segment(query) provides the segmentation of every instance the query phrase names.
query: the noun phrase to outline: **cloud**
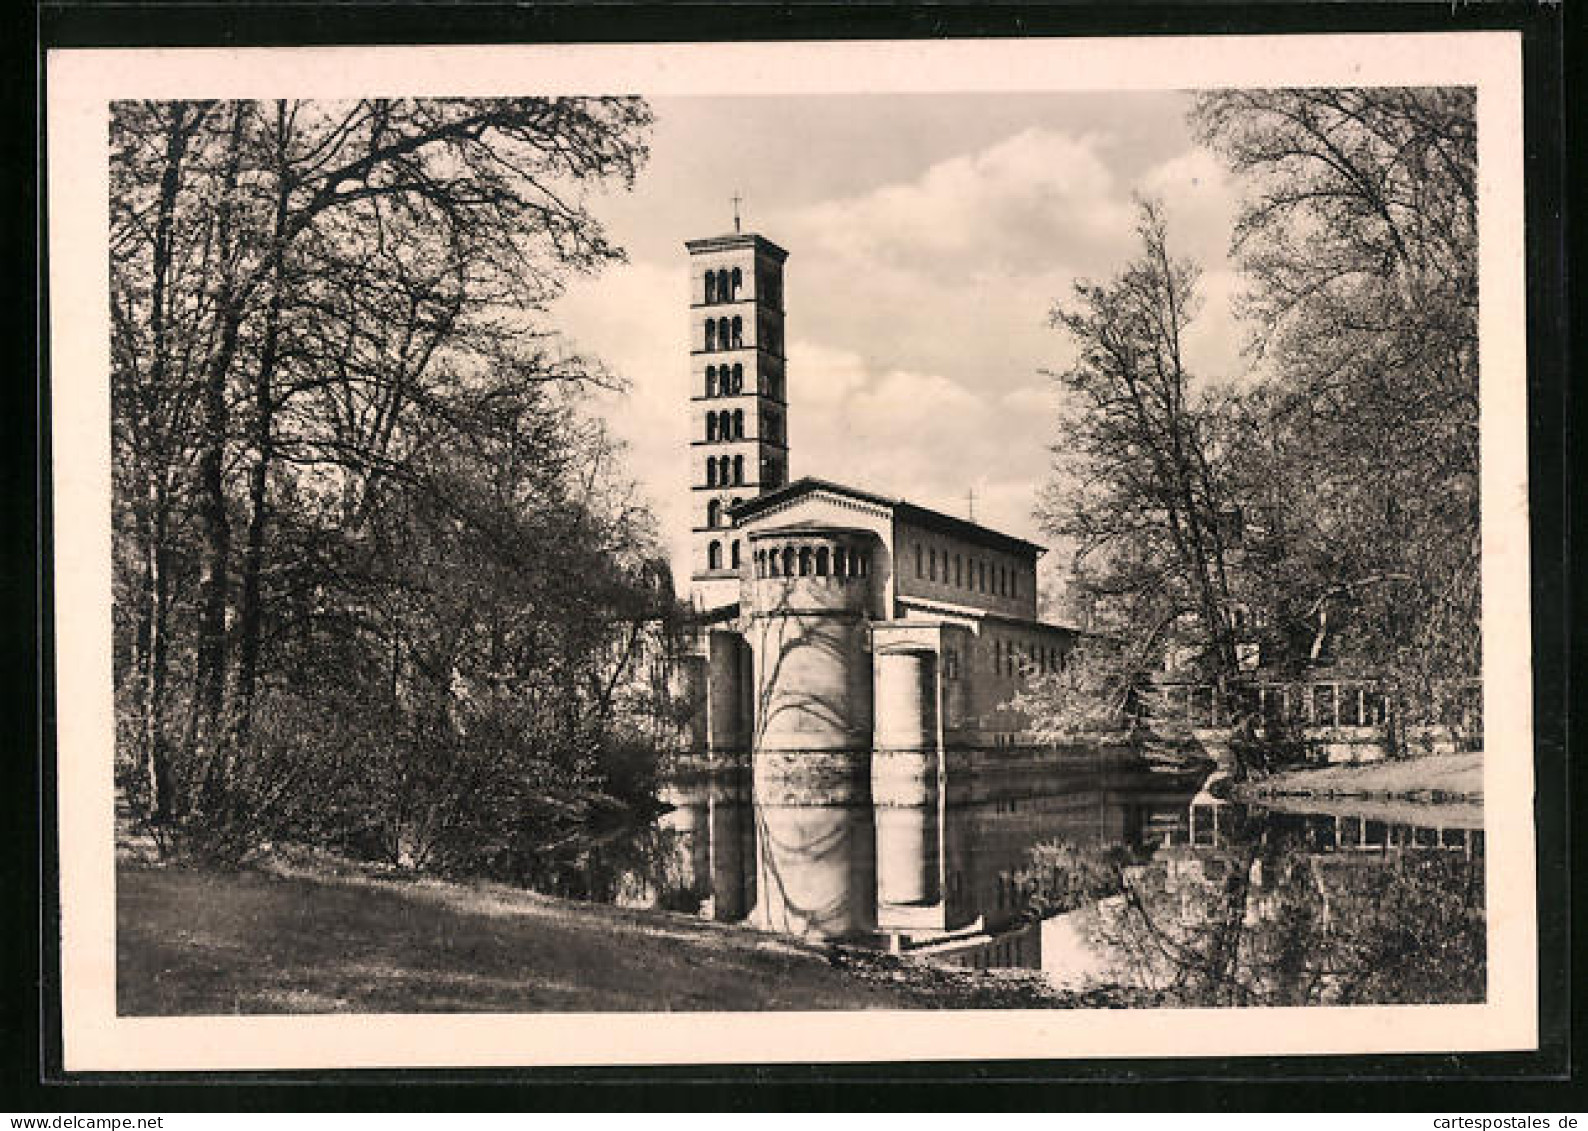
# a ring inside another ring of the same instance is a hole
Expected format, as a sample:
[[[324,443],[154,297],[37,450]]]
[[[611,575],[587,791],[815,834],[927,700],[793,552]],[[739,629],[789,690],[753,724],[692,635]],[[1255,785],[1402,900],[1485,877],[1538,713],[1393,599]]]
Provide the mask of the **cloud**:
[[[1233,300],[1247,285],[1236,270],[1206,270],[1199,279],[1198,291],[1202,301],[1202,309],[1184,334],[1184,352],[1187,365],[1195,378],[1218,381],[1239,380],[1249,375],[1253,362],[1242,351],[1249,329],[1235,318]]]
[[[1237,192],[1216,158],[1191,144],[1174,105],[1146,110],[1133,128],[1124,116],[1104,129],[1048,124],[981,134],[962,153],[912,161],[909,135],[893,147],[885,117],[842,132],[847,148],[798,154],[786,141],[764,155],[784,197],[764,206],[765,234],[790,250],[787,272],[791,471],[838,480],[962,515],[974,490],[977,521],[1042,541],[1031,515],[1056,443],[1057,391],[1040,373],[1070,364],[1074,347],[1047,323],[1051,305],[1068,297],[1077,279],[1107,280],[1138,253],[1133,193],[1164,200],[1173,251],[1201,263],[1204,310],[1187,335],[1186,354],[1196,374],[1218,379],[1243,373],[1242,332],[1228,307],[1241,282],[1225,254]],[[677,566],[685,568],[688,524],[688,274],[679,240],[691,235],[676,177],[642,183],[624,207],[649,256],[574,285],[553,313],[572,340],[632,382],[628,393],[591,402],[629,446],[629,466],[656,510]],[[691,171],[703,140],[684,132],[656,163]],[[779,175],[775,162],[823,161],[821,176]],[[791,104],[783,113],[791,122],[807,111]]]
[[[914,180],[887,184],[860,195],[821,202],[793,214],[792,223],[805,246],[817,248],[822,255],[886,268],[979,275],[1029,274],[1058,257],[1071,258],[1076,247],[1099,253],[1130,232],[1129,200],[1098,153],[1099,139],[1032,127],[984,149],[933,164]]]
[[[807,410],[825,411],[844,402],[862,388],[870,378],[863,359],[853,352],[829,347],[807,338],[796,338],[789,343],[788,369],[795,382],[799,406]]]
[[[1000,400],[1001,410],[1016,415],[1028,415],[1052,417],[1058,409],[1059,402],[1057,392],[1051,382],[1045,381],[1039,384],[1024,385],[1005,393]]]
[[[1017,412],[1007,398],[968,388],[940,374],[873,367],[857,354],[806,345],[790,350],[790,425],[792,473],[831,479],[962,516],[968,512],[970,491],[975,493],[977,520],[1027,537],[1034,534],[1031,512],[1045,471],[1048,433],[1053,413],[1040,411],[1035,401],[1016,396]],[[807,369],[819,357],[829,368]],[[845,375],[835,382],[827,379],[829,372]]]
[[[1067,299],[1076,280],[1106,281],[1137,253],[1135,195],[1155,196],[1164,202],[1175,253],[1195,259],[1207,272],[1205,313],[1194,332],[1196,357],[1219,374],[1238,371],[1241,334],[1228,307],[1233,280],[1225,257],[1236,191],[1217,159],[1189,143],[1122,176],[1116,139],[1103,135],[1030,127],[971,152],[932,163],[911,177],[790,210],[781,219],[777,237],[791,249],[788,284],[790,334],[861,355],[873,369],[897,368],[941,374],[967,387],[1001,390],[1028,383],[1044,368],[1062,368],[1073,353],[1062,335],[1047,325],[1053,303]]]
[[[1207,268],[1216,268],[1224,264],[1232,229],[1238,191],[1227,171],[1214,154],[1202,148],[1191,148],[1164,161],[1147,171],[1140,184],[1141,194],[1162,200],[1169,226],[1171,252],[1177,256],[1191,258]]]
[[[687,559],[689,520],[687,488],[689,471],[689,372],[686,265],[665,266],[638,262],[613,267],[597,278],[577,280],[551,313],[572,348],[597,358],[628,385],[623,392],[592,394],[590,411],[605,418],[612,434],[626,445],[627,469],[656,514],[661,535],[677,570]]]

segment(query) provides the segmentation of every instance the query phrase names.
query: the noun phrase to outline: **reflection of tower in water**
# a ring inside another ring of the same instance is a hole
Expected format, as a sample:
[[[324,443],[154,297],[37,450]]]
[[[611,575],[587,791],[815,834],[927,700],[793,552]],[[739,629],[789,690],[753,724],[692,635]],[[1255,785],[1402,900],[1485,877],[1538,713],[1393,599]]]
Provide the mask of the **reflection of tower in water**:
[[[755,827],[752,817],[749,776],[738,766],[711,772],[699,772],[680,777],[670,785],[664,798],[672,808],[660,819],[660,826],[675,837],[666,877],[675,899],[687,893],[701,902],[684,904],[715,920],[731,922],[744,919],[754,902]]]

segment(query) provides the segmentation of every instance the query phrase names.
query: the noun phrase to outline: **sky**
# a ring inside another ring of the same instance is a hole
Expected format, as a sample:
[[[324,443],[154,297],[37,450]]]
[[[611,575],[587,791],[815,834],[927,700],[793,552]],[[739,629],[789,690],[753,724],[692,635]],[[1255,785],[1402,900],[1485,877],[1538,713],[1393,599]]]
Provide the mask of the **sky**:
[[[1185,119],[1189,98],[1177,93],[848,95],[656,99],[650,158],[631,192],[604,192],[589,203],[630,260],[572,284],[551,315],[574,347],[626,379],[629,389],[596,405],[627,448],[628,469],[655,512],[678,578],[687,577],[689,393],[687,239],[731,232],[734,194],[742,196],[743,228],[784,246],[791,478],[813,475],[964,516],[972,504],[977,522],[1048,545],[1034,514],[1039,491],[1063,449],[1050,370],[1063,368],[1074,354],[1064,334],[1048,326],[1049,311],[1080,279],[1107,280],[1137,254],[1133,193],[1160,197],[1167,211],[1171,251],[1201,264],[1204,307],[1185,344],[1191,369],[1201,378],[1234,379],[1247,369],[1229,300],[1240,284],[1226,255],[1237,190],[1213,155],[1197,144]]]

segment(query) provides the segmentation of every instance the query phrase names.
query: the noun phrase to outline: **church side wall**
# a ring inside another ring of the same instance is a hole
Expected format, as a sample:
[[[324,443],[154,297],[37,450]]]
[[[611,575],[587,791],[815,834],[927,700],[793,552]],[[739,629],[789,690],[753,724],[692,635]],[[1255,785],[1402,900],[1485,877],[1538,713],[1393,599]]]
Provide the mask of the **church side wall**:
[[[1057,673],[1066,662],[1077,635],[1072,630],[1033,622],[1009,622],[990,620],[983,622],[979,633],[962,636],[950,661],[957,674],[952,695],[953,710],[946,712],[946,738],[949,744],[971,746],[1012,744],[1021,742],[1029,724],[1023,716],[1006,705],[1027,683],[1028,678]]]
[[[894,540],[897,565],[896,589],[899,596],[912,596],[975,608],[1008,616],[1036,620],[1036,575],[1034,554],[1001,550],[901,520],[897,524]]]

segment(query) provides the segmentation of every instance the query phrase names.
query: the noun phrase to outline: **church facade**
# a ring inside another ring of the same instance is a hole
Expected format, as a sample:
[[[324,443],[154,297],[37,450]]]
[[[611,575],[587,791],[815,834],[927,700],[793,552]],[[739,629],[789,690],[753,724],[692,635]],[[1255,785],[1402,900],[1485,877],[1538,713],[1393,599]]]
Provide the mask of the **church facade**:
[[[1026,722],[1007,705],[1028,677],[1060,668],[1077,633],[1037,618],[1036,564],[1043,547],[966,519],[819,477],[789,480],[788,379],[784,350],[783,249],[758,234],[736,234],[688,241],[691,270],[691,601],[696,613],[693,651],[680,662],[697,707],[691,741],[710,764],[748,769],[756,814],[754,881],[739,910],[757,924],[796,933],[842,936],[952,931],[952,893],[946,891],[940,808],[952,779],[991,757],[1019,760]],[[862,824],[834,814],[858,807],[874,814]]]

